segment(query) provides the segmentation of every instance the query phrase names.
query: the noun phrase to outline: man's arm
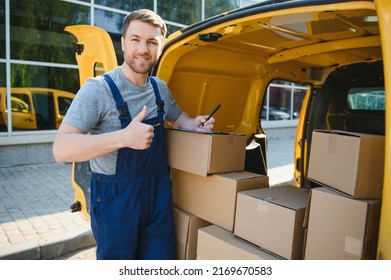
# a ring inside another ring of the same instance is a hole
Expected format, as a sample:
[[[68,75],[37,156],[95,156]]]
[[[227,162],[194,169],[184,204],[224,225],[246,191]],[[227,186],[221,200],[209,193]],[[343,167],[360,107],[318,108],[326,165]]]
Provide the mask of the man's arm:
[[[124,147],[129,147],[135,149],[147,149],[153,140],[154,132],[153,126],[145,124],[141,122],[147,115],[147,109],[145,105],[143,109],[132,121],[126,128],[117,131],[96,135],[91,135],[76,127],[66,123],[62,123],[59,128],[53,145],[53,154],[57,162],[80,162],[96,158]]]
[[[176,120],[172,123],[170,124],[175,128],[176,128],[195,131],[200,132],[211,132],[213,129],[215,120],[213,117],[211,118],[206,122],[205,123],[207,116],[198,116],[195,118],[190,117],[186,112],[181,112],[181,113]],[[205,124],[202,126],[200,125]]]

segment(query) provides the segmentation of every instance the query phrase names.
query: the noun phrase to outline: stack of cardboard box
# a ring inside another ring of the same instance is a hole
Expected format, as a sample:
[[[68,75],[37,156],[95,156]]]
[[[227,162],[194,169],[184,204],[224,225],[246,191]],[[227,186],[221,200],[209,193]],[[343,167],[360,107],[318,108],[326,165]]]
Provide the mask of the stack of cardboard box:
[[[244,135],[217,133],[206,134],[173,129],[167,129],[167,136],[168,158],[173,186],[174,218],[178,243],[178,259],[212,258],[213,254],[226,257],[227,255],[221,253],[231,250],[225,244],[232,247],[232,242],[223,243],[228,238],[234,240],[233,233],[237,192],[245,190],[268,187],[268,176],[244,171],[246,144],[247,139]],[[260,249],[236,239],[236,244],[243,244],[237,246],[237,250],[249,251],[249,255]],[[191,231],[182,229],[197,228],[197,232],[193,232],[193,238],[190,238]],[[214,228],[207,230],[205,226],[210,226]],[[200,235],[198,229],[205,229]],[[187,250],[188,254],[180,253]],[[199,246],[205,249],[197,250]],[[185,216],[192,217],[184,220]]]
[[[244,171],[246,148],[246,137],[242,135],[218,133],[214,134],[204,134],[172,129],[167,129],[168,158],[173,186],[173,198],[175,209],[175,215],[176,237],[178,241],[178,259],[262,259],[301,258],[304,237],[303,224],[304,214],[308,201],[308,192],[291,186],[284,186],[269,188],[268,176]],[[194,228],[198,229],[196,234]]]
[[[330,131],[314,130],[312,138],[312,143],[307,177],[318,186],[311,191],[308,213],[306,220],[307,232],[305,251],[305,259],[375,259],[376,255],[383,177],[384,151],[384,136],[336,131]]]
[[[223,134],[205,134],[169,129],[167,135],[175,211],[176,235],[178,242],[178,259],[376,259],[377,241],[382,192],[384,153],[384,136],[369,134],[314,130],[307,177],[314,183],[310,191],[289,185],[269,187],[267,176],[244,171],[246,140],[245,135]]]

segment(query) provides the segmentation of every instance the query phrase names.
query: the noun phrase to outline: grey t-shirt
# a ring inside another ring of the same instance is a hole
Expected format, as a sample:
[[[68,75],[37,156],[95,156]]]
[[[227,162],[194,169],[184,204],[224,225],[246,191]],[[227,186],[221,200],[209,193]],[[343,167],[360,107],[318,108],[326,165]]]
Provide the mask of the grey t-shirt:
[[[121,124],[119,118],[119,113],[116,107],[116,104],[109,86],[102,76],[88,79],[84,85],[77,93],[63,121],[84,131],[91,134],[100,134],[115,131],[121,129]],[[116,67],[114,70],[106,73],[112,78],[119,90],[123,99],[128,105],[130,114],[133,118],[140,113],[144,105],[146,105],[149,113],[145,119],[149,119],[157,116],[157,108],[155,96],[151,83],[149,82],[143,86],[138,86],[134,84],[124,76],[120,67]],[[174,122],[181,112],[181,110],[173,98],[165,82],[157,78],[156,79],[161,97],[164,102],[164,107],[165,113],[164,117],[167,122]],[[117,151],[89,161],[93,172],[110,175],[115,174],[116,167]]]

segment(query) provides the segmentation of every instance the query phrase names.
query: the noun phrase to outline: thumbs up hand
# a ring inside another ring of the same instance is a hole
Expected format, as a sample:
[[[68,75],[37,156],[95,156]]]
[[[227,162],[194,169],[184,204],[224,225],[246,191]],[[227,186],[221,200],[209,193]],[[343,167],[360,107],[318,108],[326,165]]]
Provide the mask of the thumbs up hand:
[[[139,114],[134,118],[133,118],[132,122],[142,122],[143,120],[147,115],[147,107],[145,106],[143,106],[143,108]]]
[[[127,127],[123,129],[121,137],[124,138],[120,140],[123,142],[123,146],[135,149],[141,150],[149,148],[154,136],[154,126],[142,123],[142,121],[147,115],[147,108],[148,107],[144,106],[141,112],[137,116],[133,118],[131,122]]]

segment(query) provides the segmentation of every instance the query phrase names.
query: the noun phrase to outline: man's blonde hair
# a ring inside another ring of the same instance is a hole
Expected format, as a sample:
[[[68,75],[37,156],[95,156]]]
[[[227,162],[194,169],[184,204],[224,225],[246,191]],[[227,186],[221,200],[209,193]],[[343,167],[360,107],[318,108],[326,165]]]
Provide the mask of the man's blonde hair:
[[[167,32],[167,28],[165,23],[161,17],[154,12],[148,9],[140,9],[134,11],[130,13],[125,17],[123,21],[123,25],[122,36],[125,37],[128,28],[131,21],[135,20],[139,20],[143,22],[148,23],[156,27],[159,27],[161,31],[163,38],[165,38]]]

